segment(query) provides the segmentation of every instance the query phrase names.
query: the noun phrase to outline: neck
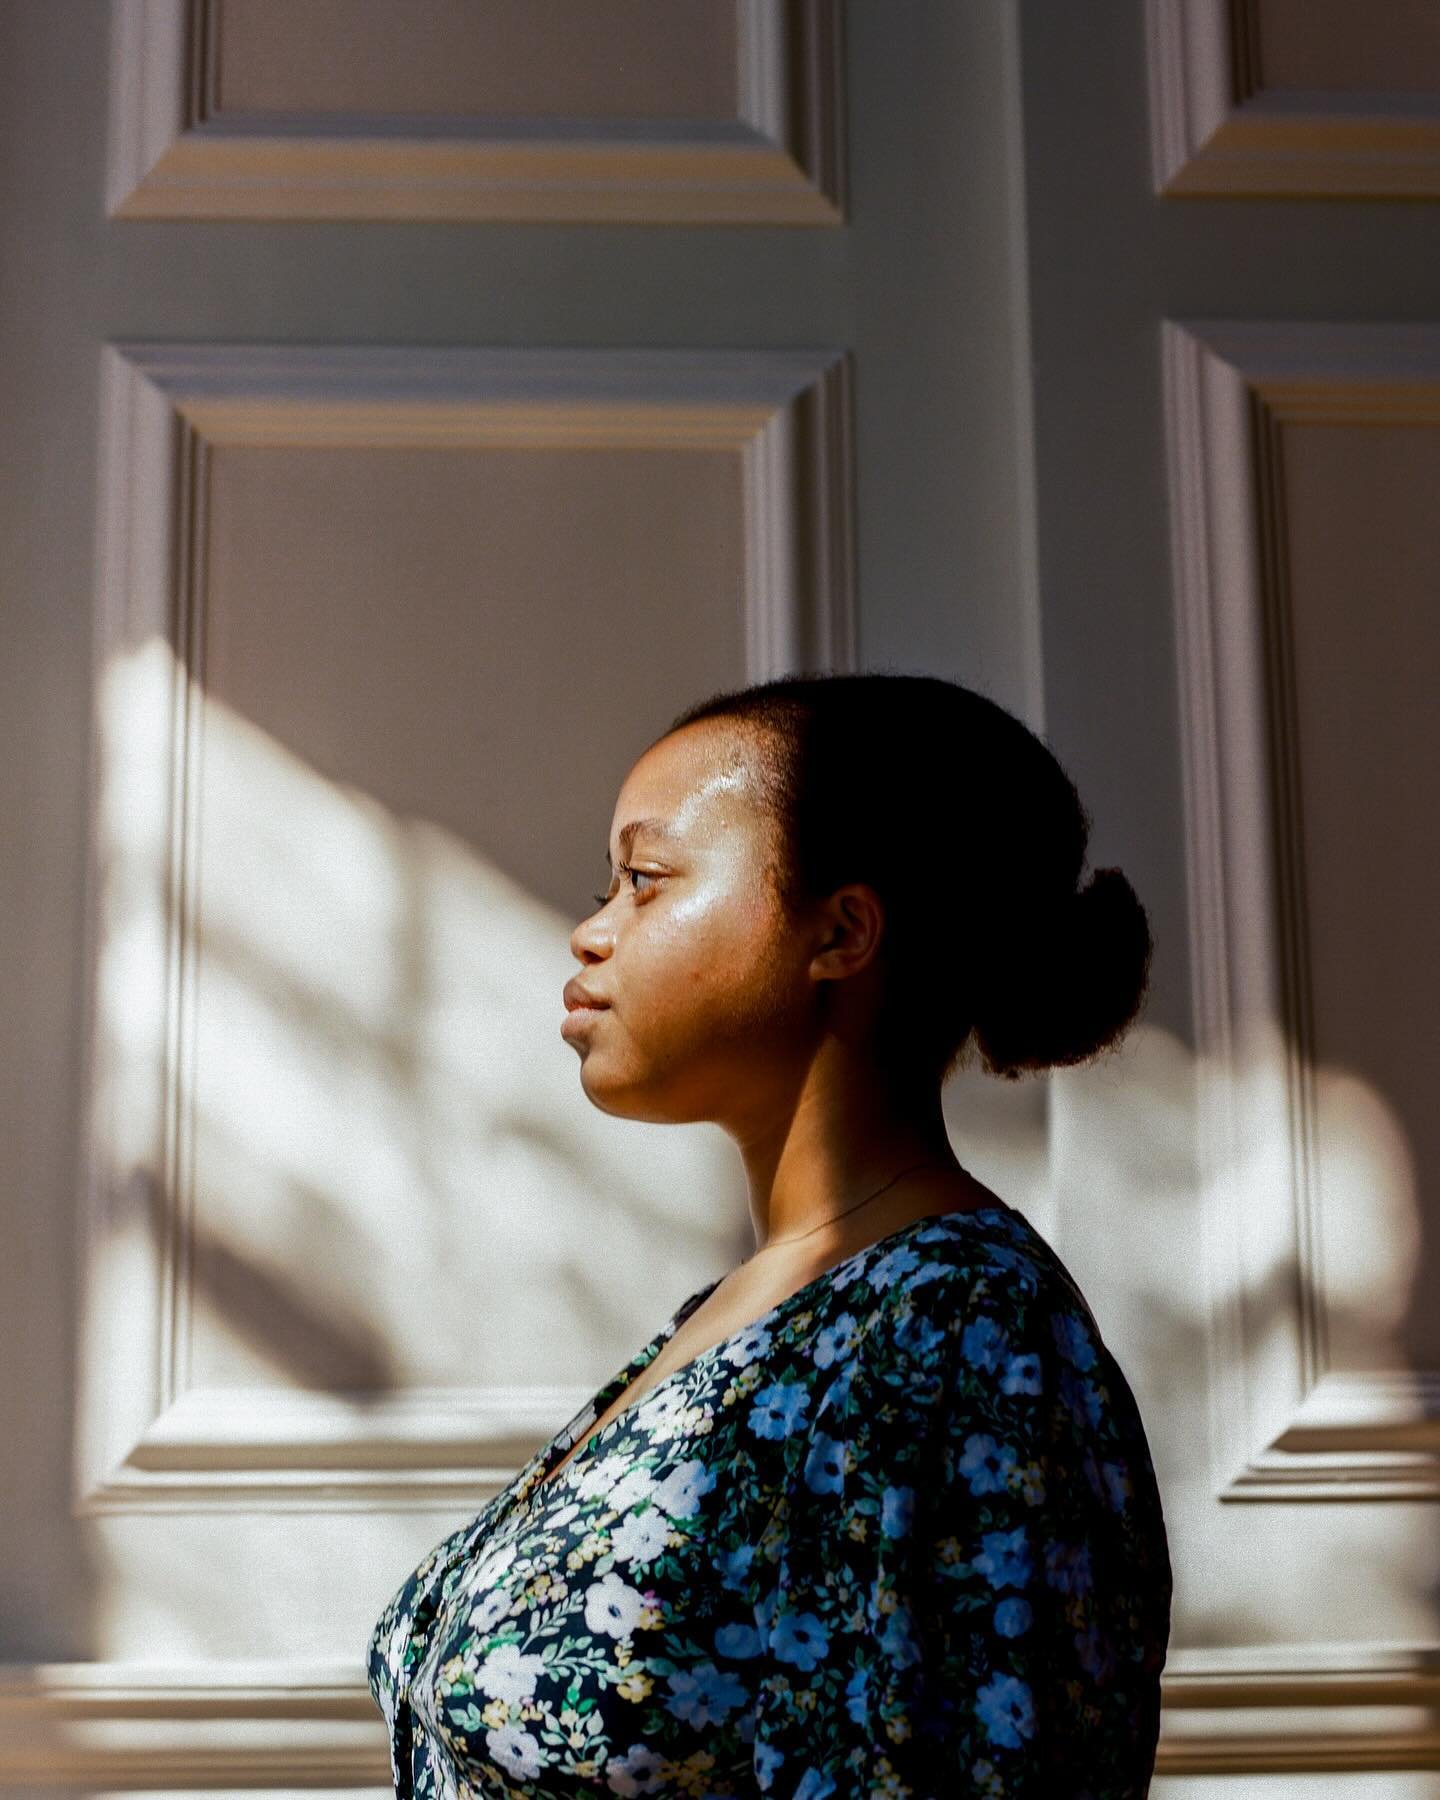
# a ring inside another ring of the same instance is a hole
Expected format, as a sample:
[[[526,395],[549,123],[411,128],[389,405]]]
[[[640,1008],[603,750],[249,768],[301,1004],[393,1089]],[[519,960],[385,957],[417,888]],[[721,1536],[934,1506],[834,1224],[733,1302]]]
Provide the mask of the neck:
[[[750,1208],[757,1250],[805,1234],[812,1247],[825,1241],[825,1224],[851,1208],[836,1231],[853,1230],[862,1242],[935,1208],[936,1180],[953,1182],[966,1175],[950,1144],[938,1090],[893,1092],[882,1072],[867,1066],[850,1071],[813,1064],[799,1093],[771,1119],[742,1136],[737,1133],[750,1187]],[[902,1176],[872,1202],[857,1206],[898,1175]]]

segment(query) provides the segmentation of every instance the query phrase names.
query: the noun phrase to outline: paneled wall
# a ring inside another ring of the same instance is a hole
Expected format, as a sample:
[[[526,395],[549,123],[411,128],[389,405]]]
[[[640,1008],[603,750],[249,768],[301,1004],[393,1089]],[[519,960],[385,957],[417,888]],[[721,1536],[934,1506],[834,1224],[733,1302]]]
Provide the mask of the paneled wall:
[[[1186,968],[1189,1001],[1176,1064],[1119,1142],[1118,1091],[1063,1081],[1052,1086],[1052,1179],[1068,1203],[1062,1239],[1088,1292],[1121,1309],[1140,1283],[1152,1298],[1137,1360],[1170,1504],[1178,1592],[1156,1787],[1164,1795],[1440,1794],[1433,1702],[1440,1668],[1440,1407],[1435,1129],[1425,1096],[1434,1043],[1427,915],[1440,877],[1431,799],[1440,644],[1434,552],[1440,359],[1440,35],[1434,8],[1154,0],[1143,9],[1021,7],[1046,714],[1061,741],[1085,745],[1077,777],[1104,785],[1166,742],[1166,768],[1129,785],[1129,832],[1166,853],[1158,955]],[[1144,1168],[1162,1239],[1119,1246],[1113,1221]],[[1108,1157],[1121,1179],[1093,1182]]]
[[[1339,0],[1146,0],[1152,121],[1152,164],[1158,190],[1167,195],[1440,198],[1440,101],[1435,80],[1440,61],[1440,12],[1426,0],[1391,0],[1365,9]]]
[[[113,128],[107,184],[109,211],[123,217],[353,218],[834,225],[844,220],[843,97],[835,0],[510,0],[427,0],[407,12],[388,0],[147,0],[116,10],[112,64]]]
[[[745,1253],[744,1178],[717,1130],[646,1133],[589,1107],[558,1029],[571,930],[599,886],[614,792],[642,746],[700,694],[791,666],[853,667],[868,655],[948,661],[1027,702],[1035,625],[1018,513],[1024,497],[1018,242],[1004,184],[1014,143],[1015,21],[926,9],[906,35],[824,0],[306,0],[129,0],[73,7],[0,7],[0,159],[9,282],[2,285],[3,810],[24,856],[0,859],[5,1224],[15,1254],[0,1261],[7,1475],[0,1580],[0,1784],[9,1792],[387,1791],[387,1748],[361,1659],[379,1608],[428,1548],[501,1486],[671,1306]],[[964,331],[955,331],[955,272],[975,263]],[[1028,1096],[1011,1113],[1034,1144],[1040,1115]],[[952,608],[962,570],[977,598]]]
[[[647,1132],[589,1108],[558,1030],[571,927],[592,904],[615,790],[636,753],[702,693],[796,666],[929,668],[989,691],[1047,735],[1094,813],[1091,865],[1122,864],[1149,906],[1158,944],[1150,1006],[1120,1059],[1014,1089],[967,1074],[945,1096],[958,1154],[1047,1234],[1076,1272],[1142,1404],[1165,1497],[1178,1587],[1156,1792],[1167,1800],[1440,1797],[1437,1341],[1428,923],[1440,881],[1429,798],[1438,643],[1433,519],[1440,467],[1440,30],[1426,0],[1125,0],[1082,8],[1033,0],[303,0],[18,0],[0,9],[0,699],[1,1257],[0,1791],[388,1793],[386,1745],[360,1660],[378,1609],[429,1546],[474,1514],[671,1306],[748,1250],[743,1178],[718,1131]]]

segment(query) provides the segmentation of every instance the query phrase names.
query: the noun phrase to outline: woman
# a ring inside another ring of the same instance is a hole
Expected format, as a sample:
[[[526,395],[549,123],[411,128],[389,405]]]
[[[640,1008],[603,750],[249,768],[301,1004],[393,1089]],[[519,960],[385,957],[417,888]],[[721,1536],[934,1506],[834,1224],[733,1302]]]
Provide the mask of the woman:
[[[579,1054],[582,1089],[606,1113],[659,1122],[714,1120],[734,1137],[748,1176],[755,1254],[693,1295],[476,1519],[433,1550],[381,1615],[369,1647],[370,1686],[390,1725],[396,1794],[772,1796],[772,1800],[947,1800],[964,1795],[1113,1800],[1149,1791],[1170,1615],[1171,1573],[1160,1500],[1135,1399],[1071,1276],[1034,1226],[959,1165],[942,1122],[941,1084],[974,1049],[1001,1078],[1088,1061],[1118,1040],[1144,1000],[1152,945],[1143,907],[1118,869],[1099,870],[1077,891],[1090,823],[1072,785],[1042,742],[993,701],[937,677],[882,673],[785,678],[716,697],[683,713],[629,770],[612,819],[610,888],[570,940],[583,971],[567,986],[564,1034]]]

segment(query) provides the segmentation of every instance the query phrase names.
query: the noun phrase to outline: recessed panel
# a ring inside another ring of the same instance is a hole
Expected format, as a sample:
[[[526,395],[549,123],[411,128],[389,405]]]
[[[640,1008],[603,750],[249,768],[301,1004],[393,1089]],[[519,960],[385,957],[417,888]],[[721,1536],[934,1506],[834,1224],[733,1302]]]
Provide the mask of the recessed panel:
[[[1440,1189],[1440,1139],[1429,1054],[1440,1006],[1435,911],[1440,891],[1440,828],[1434,772],[1440,767],[1440,592],[1436,578],[1435,499],[1440,490],[1440,426],[1367,423],[1359,428],[1291,421],[1284,426],[1282,451],[1303,862],[1303,912],[1315,1058],[1323,1213],[1330,1252],[1325,1261],[1332,1355],[1340,1368],[1388,1367],[1399,1353],[1414,1368],[1440,1367],[1440,1323],[1420,1297],[1440,1291],[1440,1244],[1414,1232],[1414,1210]],[[1400,1245],[1412,1243],[1413,1257],[1395,1257]]]
[[[637,1151],[625,1124],[588,1099],[560,1029],[577,925],[598,910],[617,792],[635,760],[693,700],[787,667],[854,664],[847,360],[833,352],[159,345],[106,351],[103,431],[90,1120],[80,1502],[87,1511],[225,1505],[262,1494],[269,1505],[441,1505],[499,1482],[635,1349],[635,1319],[665,1316],[738,1249],[734,1168],[712,1133],[676,1133]]]
[[[1382,5],[1357,5],[1354,0],[1252,0],[1249,6],[1258,54],[1259,89],[1355,94],[1376,92],[1440,95],[1440,7],[1432,0],[1388,0]]]
[[[1440,336],[1425,324],[1207,321],[1165,328],[1190,913],[1210,1337],[1211,1439],[1220,1501],[1344,1502],[1358,1522],[1367,1502],[1433,1501],[1440,1490],[1436,1400],[1440,1345],[1430,1301],[1440,1275],[1433,1201],[1439,1135],[1425,1072],[1437,996],[1432,945],[1440,856],[1432,799],[1440,654],[1433,555],[1435,495],[1440,477]],[[1335,1619],[1347,1630],[1366,1600],[1358,1592]]]
[[[1430,0],[1393,0],[1382,6],[1362,6],[1350,0],[1145,0],[1155,190],[1170,196],[1381,196],[1440,197],[1440,9]]]
[[[719,0],[447,0],[303,0],[219,0],[213,10],[218,40],[212,53],[215,113],[454,115],[545,119],[734,118],[739,100],[735,6]]]
[[[822,225],[844,220],[843,44],[837,0],[426,0],[113,0],[107,203],[112,217],[354,218]]]
[[[583,1220],[609,1186],[565,1129],[579,1059],[559,1037],[564,937],[602,887],[615,789],[653,726],[744,669],[744,525],[739,451],[292,448],[218,444],[208,451],[204,730],[197,1012],[193,1380],[202,1384],[266,1381],[324,1389],[574,1382],[577,1357],[567,1318],[610,1314],[617,1343],[648,1304],[641,1258],[616,1253],[658,1221]],[[602,1268],[584,1250],[603,1238],[611,1250]]]

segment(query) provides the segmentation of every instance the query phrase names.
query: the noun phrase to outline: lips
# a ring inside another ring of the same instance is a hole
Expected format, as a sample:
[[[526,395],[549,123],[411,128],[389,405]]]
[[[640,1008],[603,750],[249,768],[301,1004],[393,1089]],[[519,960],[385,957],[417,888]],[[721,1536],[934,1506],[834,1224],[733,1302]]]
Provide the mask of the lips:
[[[610,1004],[593,995],[576,980],[573,979],[565,984],[562,995],[567,1012],[571,1012],[581,1008],[597,1010],[605,1009]]]

